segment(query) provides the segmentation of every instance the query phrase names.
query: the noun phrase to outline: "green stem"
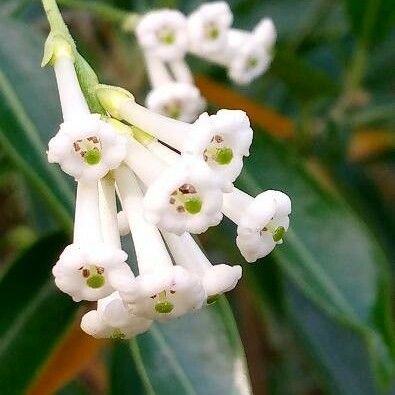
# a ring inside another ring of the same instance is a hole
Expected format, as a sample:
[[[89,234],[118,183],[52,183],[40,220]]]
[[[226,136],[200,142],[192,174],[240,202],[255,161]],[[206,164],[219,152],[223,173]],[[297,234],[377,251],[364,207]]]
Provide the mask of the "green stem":
[[[58,33],[64,36],[65,38],[74,42],[66,25],[63,19],[57,4],[55,0],[42,0],[42,4],[48,20],[50,28],[53,33]]]

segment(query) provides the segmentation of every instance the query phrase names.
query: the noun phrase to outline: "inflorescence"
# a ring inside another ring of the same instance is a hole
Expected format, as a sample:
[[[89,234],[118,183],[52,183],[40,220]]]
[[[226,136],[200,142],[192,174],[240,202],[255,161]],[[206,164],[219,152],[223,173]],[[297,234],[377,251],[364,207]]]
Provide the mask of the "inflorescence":
[[[77,188],[73,242],[64,249],[53,269],[56,285],[76,301],[97,301],[97,308],[83,315],[81,328],[91,336],[124,339],[146,331],[154,320],[162,321],[172,319],[212,303],[222,294],[233,289],[242,275],[242,267],[223,264],[212,265],[191,234],[199,234],[220,223],[224,215],[237,225],[237,246],[246,260],[251,263],[269,254],[277,244],[281,244],[288,228],[291,205],[289,197],[282,192],[270,190],[253,197],[232,186],[242,169],[244,157],[248,156],[253,134],[248,117],[243,111],[221,109],[215,115],[201,114],[195,122],[187,123],[192,117],[173,115],[180,111],[177,106],[169,107],[170,117],[162,115],[157,103],[161,101],[152,93],[147,100],[155,112],[136,103],[132,95],[120,88],[102,85],[95,86],[94,94],[106,114],[92,113],[81,88],[75,68],[75,53],[67,40],[50,36],[50,59],[55,71],[64,120],[57,134],[50,140],[47,154],[50,163],[56,163],[77,182]],[[195,98],[200,105],[186,110],[188,114],[202,109],[202,99],[190,84],[190,73],[183,60],[187,49],[211,59],[218,59],[229,67],[231,77],[247,83],[270,63],[268,49],[276,38],[271,20],[263,20],[252,34],[231,29],[232,16],[226,2],[204,4],[187,19],[177,11],[164,10],[152,12],[143,17],[137,27],[137,35],[144,50],[151,81],[156,88],[169,89],[162,84],[168,77],[168,66],[186,77],[175,82],[169,92],[183,96],[185,81],[191,89],[186,96]],[[122,250],[121,237],[131,233],[139,270],[134,273],[127,263],[127,254]],[[236,46],[237,40],[242,41],[241,48]]]

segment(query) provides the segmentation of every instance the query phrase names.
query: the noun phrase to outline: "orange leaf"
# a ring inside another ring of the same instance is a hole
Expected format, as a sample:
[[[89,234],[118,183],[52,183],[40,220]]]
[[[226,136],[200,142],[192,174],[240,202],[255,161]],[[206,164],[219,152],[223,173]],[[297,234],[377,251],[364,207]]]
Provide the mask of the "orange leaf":
[[[28,392],[28,395],[49,395],[53,394],[89,365],[90,362],[96,357],[99,352],[107,343],[107,341],[94,338],[85,334],[80,328],[80,315],[77,322],[73,324],[72,328],[58,347]]]

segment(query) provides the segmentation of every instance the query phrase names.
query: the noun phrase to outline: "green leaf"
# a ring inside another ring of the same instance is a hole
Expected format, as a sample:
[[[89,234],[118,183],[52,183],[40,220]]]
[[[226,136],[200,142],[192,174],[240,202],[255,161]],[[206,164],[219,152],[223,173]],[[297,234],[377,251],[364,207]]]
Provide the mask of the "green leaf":
[[[51,273],[51,269],[66,242],[66,237],[62,234],[55,234],[42,239],[27,250],[0,274],[0,297],[3,301],[0,317],[0,394],[18,395],[26,392],[64,334],[73,318],[77,305],[67,296],[59,292],[55,287]]]
[[[380,42],[390,30],[395,21],[395,6],[393,0],[367,0],[363,1],[357,0],[346,0],[346,7],[352,28],[355,34],[368,46]]]
[[[372,366],[381,385],[388,384],[393,374],[394,336],[391,318],[388,264],[380,248],[367,228],[340,197],[320,186],[305,170],[300,164],[301,159],[294,156],[282,146],[273,142],[269,137],[259,134],[256,138],[251,157],[246,162],[246,170],[240,180],[240,187],[254,195],[267,188],[282,190],[291,196],[293,203],[293,212],[291,218],[291,227],[286,236],[284,244],[276,249],[274,256],[290,279],[309,301],[339,325],[350,330],[364,342],[366,350],[370,353]]]
[[[0,27],[0,91],[0,144],[4,152],[21,172],[25,175],[29,183],[35,188],[64,229],[70,229],[73,197],[70,187],[64,177],[56,167],[48,164],[45,153],[46,145],[50,135],[54,134],[60,121],[58,100],[53,80],[39,67],[43,43],[43,38],[24,25],[6,20],[1,20]]]
[[[245,363],[245,357],[230,309],[224,297],[214,306],[207,307],[197,312],[163,324],[155,324],[149,332],[139,336],[131,342],[131,349],[146,389],[147,394],[173,395],[178,394],[192,395],[202,394],[211,395],[226,394],[231,395],[251,393],[249,379]]]
[[[144,388],[135,366],[133,358],[130,351],[129,344],[126,342],[115,342],[111,349],[107,364],[109,373],[109,395],[129,395],[131,392],[137,394],[144,394]]]

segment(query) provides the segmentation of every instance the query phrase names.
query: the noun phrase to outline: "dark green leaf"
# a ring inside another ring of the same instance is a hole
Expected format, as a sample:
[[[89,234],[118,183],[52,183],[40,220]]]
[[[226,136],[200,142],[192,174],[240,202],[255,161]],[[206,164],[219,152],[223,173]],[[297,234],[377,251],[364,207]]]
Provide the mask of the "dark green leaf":
[[[148,394],[172,395],[176,394],[195,395],[200,394],[213,395],[224,394],[231,395],[251,393],[248,375],[245,364],[244,355],[232,315],[226,300],[222,299],[217,304],[176,320],[161,324],[155,324],[149,332],[137,337],[131,344],[131,349]]]
[[[70,215],[73,199],[70,186],[57,168],[47,163],[45,152],[45,147],[50,135],[54,133],[60,120],[56,91],[52,79],[39,67],[42,50],[43,38],[27,27],[19,23],[1,20],[0,27],[0,89],[0,142],[4,151],[45,201],[64,228],[68,228],[70,224]]]
[[[390,304],[387,265],[384,255],[367,228],[356,216],[341,198],[322,188],[304,170],[300,165],[300,158],[294,157],[288,151],[265,136],[258,135],[251,156],[246,164],[247,169],[240,181],[241,188],[254,195],[268,187],[282,190],[289,194],[293,201],[293,212],[291,220],[291,228],[287,234],[284,245],[276,249],[275,256],[283,269],[292,281],[312,303],[338,324],[353,331],[363,341],[371,357],[371,362],[381,384],[388,383],[393,372],[393,362],[394,342],[390,311]]]
[[[37,375],[68,328],[77,306],[69,297],[59,292],[55,287],[50,270],[66,242],[65,236],[61,234],[56,234],[44,238],[27,250],[9,267],[0,274],[0,297],[3,301],[0,317],[0,394],[19,395],[26,392],[27,388],[31,385]]]

